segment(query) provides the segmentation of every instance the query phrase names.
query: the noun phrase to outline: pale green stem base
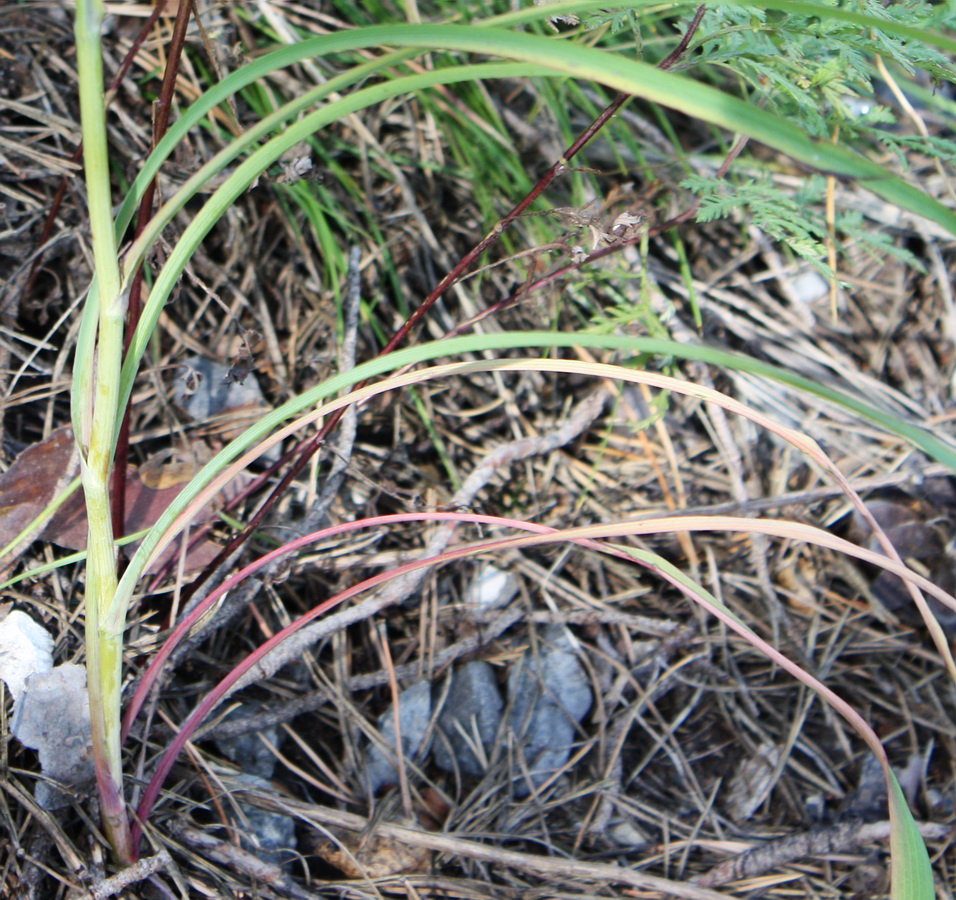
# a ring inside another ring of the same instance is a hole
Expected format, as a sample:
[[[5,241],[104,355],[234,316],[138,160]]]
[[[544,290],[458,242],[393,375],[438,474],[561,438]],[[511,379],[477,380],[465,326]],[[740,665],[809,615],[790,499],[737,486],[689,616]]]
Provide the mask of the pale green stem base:
[[[84,485],[89,522],[107,526],[89,529],[86,608],[86,649],[94,760],[104,828],[118,862],[129,865],[134,856],[123,794],[120,733],[123,633],[112,628],[108,617],[104,622],[100,611],[109,610],[117,585],[115,549],[110,526],[108,485],[87,468],[84,472]]]
[[[77,0],[75,29],[89,219],[97,283],[87,299],[91,314],[83,320],[92,322],[92,311],[96,311],[97,331],[88,326],[77,346],[71,398],[75,437],[80,448],[81,471],[88,516],[88,554],[85,620],[88,688],[92,726],[93,754],[105,830],[118,863],[129,864],[134,856],[123,797],[120,737],[120,697],[125,607],[116,605],[117,575],[108,486],[117,413],[125,301],[122,295],[113,220],[100,37],[105,11],[103,0]]]

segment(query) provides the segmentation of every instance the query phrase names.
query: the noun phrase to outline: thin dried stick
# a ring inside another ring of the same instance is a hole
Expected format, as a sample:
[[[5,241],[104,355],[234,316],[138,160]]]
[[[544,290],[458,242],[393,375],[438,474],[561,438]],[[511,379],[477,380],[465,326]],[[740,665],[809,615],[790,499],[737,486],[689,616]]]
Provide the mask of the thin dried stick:
[[[315,893],[300,888],[279,866],[264,861],[253,854],[227,841],[221,840],[198,828],[187,825],[177,825],[172,828],[173,835],[204,856],[229,867],[234,871],[252,878],[261,884],[298,900],[313,900]]]
[[[729,882],[762,875],[776,868],[807,857],[845,852],[879,840],[888,840],[891,824],[887,821],[872,823],[853,821],[821,829],[792,835],[760,845],[718,865],[702,875],[692,879],[693,884],[708,888],[721,886]],[[932,840],[943,840],[952,830],[947,826],[934,823],[923,823],[918,826],[924,838]]]
[[[585,880],[604,885],[618,883],[644,890],[656,891],[686,900],[726,900],[726,896],[703,887],[646,874],[626,866],[575,861],[507,850],[502,847],[444,833],[428,832],[379,820],[375,825],[375,832],[381,836],[438,852],[518,869],[554,883],[559,879]],[[358,833],[365,833],[371,824],[363,817],[346,812],[306,804],[283,796],[280,810],[287,814],[294,810],[302,819]],[[248,791],[247,796],[266,808],[279,808],[276,800],[265,794]]]
[[[177,11],[159,98],[156,105],[155,120],[153,131],[153,147],[166,133],[181,58],[191,12],[193,8],[192,3],[180,2]],[[125,534],[127,470],[129,443],[130,407],[127,403],[117,435],[110,488],[111,510],[114,535]],[[124,353],[127,352],[141,314],[141,292],[144,275],[144,266],[140,266],[134,275],[129,295],[124,337]],[[155,177],[147,187],[140,202],[135,232],[137,236],[144,230],[153,214],[153,204],[157,183]]]
[[[161,849],[156,855],[141,859],[116,874],[97,883],[88,892],[88,897],[92,900],[105,900],[116,895],[130,886],[149,878],[172,862],[170,855],[167,850]]]
[[[395,743],[394,748],[404,813],[407,819],[413,819],[412,802],[405,762],[402,739],[400,691],[394,665],[391,654],[384,622],[379,622],[377,628],[373,626],[370,630],[371,635],[377,639],[378,648],[383,660],[384,667],[388,675],[389,685],[392,697],[394,727],[395,731]]]

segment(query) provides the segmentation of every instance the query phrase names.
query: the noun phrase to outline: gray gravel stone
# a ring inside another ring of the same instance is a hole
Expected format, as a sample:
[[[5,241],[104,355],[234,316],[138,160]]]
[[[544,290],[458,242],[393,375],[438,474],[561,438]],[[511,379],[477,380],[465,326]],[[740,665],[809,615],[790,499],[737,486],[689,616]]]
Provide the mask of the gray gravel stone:
[[[427,753],[428,748],[424,746],[432,712],[431,685],[423,680],[411,686],[399,695],[399,715],[403,758],[408,761],[416,761]],[[370,789],[373,794],[384,786],[398,784],[398,772],[393,764],[394,752],[386,753],[375,744],[371,744],[368,749],[366,772]],[[377,720],[378,730],[388,744],[395,748],[396,742],[394,712],[391,706]]]
[[[206,357],[193,356],[183,360],[181,373],[173,387],[173,399],[194,420],[204,420],[226,411],[246,407],[254,408],[266,406],[266,402],[255,377],[251,375],[241,381],[229,378],[231,366]]]
[[[529,651],[510,671],[508,681],[508,695],[511,705],[509,728],[514,734],[528,767],[531,783],[537,788],[565,764],[570,755],[575,736],[575,724],[583,719],[591,707],[592,697],[586,674],[573,652],[570,642],[561,626],[551,626],[544,631],[536,654]],[[516,797],[525,797],[530,791],[523,774],[516,782],[514,788]]]
[[[478,776],[484,773],[485,767],[474,751],[476,728],[478,737],[487,757],[496,737],[502,716],[503,702],[493,668],[488,662],[474,661],[459,668],[454,674],[446,700],[438,720],[440,735],[435,744],[434,755],[436,764],[445,771],[459,771],[467,775]]]
[[[193,420],[204,421],[229,412],[246,413],[251,416],[264,413],[269,407],[253,371],[243,372],[240,359],[236,367],[198,354],[182,360],[178,376],[172,385],[174,402]],[[281,448],[275,445],[260,457],[260,461],[275,462],[281,454]]]
[[[259,732],[253,732],[231,737],[216,738],[216,742],[223,755],[236,764],[244,774],[258,776],[266,779],[271,778],[275,770],[277,762],[276,756],[259,736]],[[235,708],[223,721],[227,721],[251,715],[263,711],[261,707],[251,704]],[[277,747],[279,743],[279,732],[277,726],[262,729],[261,733],[272,746]]]
[[[253,853],[264,861],[280,867],[293,861],[297,844],[294,819],[280,813],[267,811],[245,803],[237,798],[239,807],[246,821],[240,821],[236,823],[240,831],[240,842],[243,848]],[[256,775],[248,774],[237,776],[237,780],[246,783],[251,787],[271,791],[271,786],[267,780]]]

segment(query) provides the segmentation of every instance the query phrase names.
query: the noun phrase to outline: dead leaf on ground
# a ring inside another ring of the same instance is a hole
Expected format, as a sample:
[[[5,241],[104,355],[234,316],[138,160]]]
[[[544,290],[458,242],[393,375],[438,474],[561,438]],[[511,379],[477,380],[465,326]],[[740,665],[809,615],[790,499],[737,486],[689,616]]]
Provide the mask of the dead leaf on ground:
[[[0,478],[0,546],[5,546],[23,535],[20,545],[12,550],[2,562],[5,569],[10,566],[31,541],[39,537],[44,525],[30,531],[25,531],[33,520],[78,474],[78,457],[75,450],[72,427],[66,427],[55,430],[46,439],[23,450]]]
[[[125,531],[131,533],[151,527],[199,469],[198,461],[187,459],[175,459],[167,462],[168,454],[161,454],[143,464],[140,469],[130,466],[127,470]],[[65,504],[53,518],[43,535],[44,539],[71,549],[85,549],[87,538],[87,526],[85,506],[82,496],[78,493]],[[203,539],[187,551],[185,569],[190,572],[203,567],[215,558],[221,548],[217,543],[208,539]],[[244,482],[243,475],[232,481],[216,499],[202,507],[193,520],[193,527],[213,521],[222,502],[235,496]],[[181,544],[177,539],[148,571],[158,571],[166,562],[179,554]]]
[[[23,534],[20,545],[3,561],[8,568],[31,541],[40,538],[72,550],[85,549],[87,538],[86,512],[82,492],[78,491],[43,525],[31,532],[23,532],[42,511],[78,474],[78,461],[71,427],[56,429],[47,439],[24,449],[0,479],[0,546],[4,546]],[[198,470],[199,462],[194,459],[170,459],[167,452],[151,459],[137,469],[131,465],[127,470],[125,533],[133,533],[152,526]],[[188,551],[185,568],[193,570],[203,567],[214,559],[220,548],[211,540],[204,540]],[[202,507],[193,524],[205,524],[214,519],[223,499],[234,497],[244,482],[241,477],[232,482],[217,500]],[[156,565],[156,569],[172,554],[179,553],[177,541]]]
[[[928,497],[914,497],[902,491],[895,491],[886,495],[865,500],[868,508],[904,561],[950,594],[956,589],[956,558],[952,552],[953,534],[952,510],[938,508]],[[906,585],[897,575],[881,570],[874,579],[872,589],[874,596],[887,608],[911,624],[920,625],[921,619]],[[849,537],[878,552],[883,549],[859,514],[854,512],[850,525]],[[950,634],[956,633],[956,614],[934,598],[928,597],[927,602],[943,628]]]
[[[341,871],[349,878],[365,878],[374,879],[426,871],[430,852],[425,848],[412,846],[389,837],[360,835],[340,829],[329,828],[330,837],[317,839],[314,850],[321,858]]]

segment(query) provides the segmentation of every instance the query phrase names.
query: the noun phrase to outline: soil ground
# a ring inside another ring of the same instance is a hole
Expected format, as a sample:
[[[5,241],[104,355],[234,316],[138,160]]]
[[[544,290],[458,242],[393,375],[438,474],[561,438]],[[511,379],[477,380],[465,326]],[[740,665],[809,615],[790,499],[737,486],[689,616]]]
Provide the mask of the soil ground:
[[[764,895],[863,898],[887,891],[886,803],[863,741],[815,694],[652,572],[585,548],[556,544],[457,562],[372,601],[349,625],[321,627],[284,665],[229,699],[181,757],[145,833],[158,871],[127,886],[102,881],[109,869],[89,794],[52,813],[34,805],[37,757],[5,732],[0,806],[0,895],[39,898],[115,888],[121,896],[567,897]],[[413,97],[344,121],[328,131],[331,164],[271,175],[243,197],[206,239],[165,311],[132,401],[130,462],[156,491],[213,454],[244,423],[338,370],[348,295],[362,298],[354,359],[365,360],[493,222],[431,115]],[[318,522],[461,507],[560,528],[676,513],[764,517],[813,525],[863,544],[871,540],[833,480],[777,435],[694,397],[533,370],[440,381],[373,399],[358,412],[352,441],[333,438],[294,482],[245,551],[247,561]],[[850,392],[950,436],[956,330],[951,239],[841,183],[841,208],[861,210],[925,265],[851,252],[834,298],[825,277],[740,220],[680,226],[680,248],[668,234],[614,253],[588,274],[572,272],[483,321],[483,330],[581,329],[600,312],[620,330],[741,351]],[[955,888],[956,751],[954,687],[908,596],[875,569],[795,537],[683,531],[627,540],[681,567],[769,641],[855,706],[884,742],[927,840],[941,897]],[[70,16],[53,6],[0,12],[0,114],[5,134],[0,182],[0,381],[4,465],[69,421],[69,374],[78,308],[91,273],[79,167],[69,159],[79,137]],[[480,776],[439,771],[431,754],[404,760],[398,784],[370,797],[365,775],[370,737],[402,688],[428,680],[438,700],[455,668],[475,659],[489,662],[502,689],[522,655],[538,653],[558,625],[580,663],[593,699],[560,772],[522,793],[522,742],[501,728]],[[137,796],[158,755],[203,694],[255,646],[335,592],[420,555],[442,533],[434,522],[347,533],[300,554],[234,603],[229,627],[211,628],[167,674],[128,744],[129,791]],[[652,367],[721,391],[814,439],[880,514],[907,561],[952,591],[956,488],[949,471],[904,442],[828,403],[747,374],[669,359]],[[555,213],[520,220],[482,262],[496,265],[447,292],[413,340],[433,339],[511,294],[575,245],[604,240],[621,213],[662,218],[681,209],[669,174],[652,184],[630,177],[597,145],[580,165],[599,171],[593,205],[569,206],[560,180],[548,196]],[[5,600],[36,615],[54,636],[56,660],[82,660],[83,575],[77,563],[16,585]],[[518,82],[488,88],[525,169],[536,176],[559,157],[564,141],[540,103],[539,85]],[[127,665],[132,684],[161,640],[202,555],[181,555],[149,582],[131,619]],[[150,143],[142,95],[162,61],[157,41],[148,41],[110,109],[116,181],[125,184]],[[209,357],[261,386],[262,401],[192,419],[176,394],[195,356]],[[292,820],[297,849],[282,864],[239,839],[258,810]],[[223,740],[246,731],[275,764],[264,783],[245,783]],[[162,196],[219,147],[208,130],[197,132],[162,177]],[[493,562],[516,590],[492,611],[475,611],[476,587]],[[65,555],[63,534],[23,549],[17,572]],[[106,43],[114,71],[138,22],[118,19]],[[929,160],[909,159],[910,175],[943,196],[945,185]],[[647,109],[634,103],[623,114],[653,147],[657,129]],[[40,232],[62,176],[68,188],[50,235]],[[200,76],[195,62],[182,72],[178,102],[186,104]],[[246,522],[264,495],[256,489],[228,512]],[[291,94],[310,77],[306,66],[284,74],[280,89]],[[334,468],[343,475],[320,516],[315,507]],[[330,205],[311,218],[295,185]],[[210,541],[221,546],[230,526],[213,518]],[[690,130],[680,136],[690,152],[709,138]],[[780,184],[805,176],[780,165]],[[520,197],[496,197],[499,215]],[[221,13],[240,35],[248,25]],[[450,92],[448,110],[468,111]],[[358,260],[349,283],[349,248]]]

